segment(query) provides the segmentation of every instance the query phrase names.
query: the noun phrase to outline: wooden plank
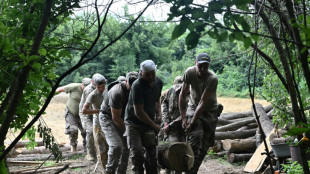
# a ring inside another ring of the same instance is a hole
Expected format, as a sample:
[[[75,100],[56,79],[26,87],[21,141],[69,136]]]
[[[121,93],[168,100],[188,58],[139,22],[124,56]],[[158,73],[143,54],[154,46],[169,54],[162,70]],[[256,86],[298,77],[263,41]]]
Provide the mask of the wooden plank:
[[[259,171],[261,168],[264,162],[267,157],[267,155],[261,155],[261,153],[266,151],[265,148],[264,143],[261,143],[259,147],[256,150],[251,158],[248,162],[243,170],[245,172],[249,172],[253,173]],[[275,132],[275,127],[266,138],[266,142],[268,147],[269,152],[271,149],[269,138],[271,134]]]

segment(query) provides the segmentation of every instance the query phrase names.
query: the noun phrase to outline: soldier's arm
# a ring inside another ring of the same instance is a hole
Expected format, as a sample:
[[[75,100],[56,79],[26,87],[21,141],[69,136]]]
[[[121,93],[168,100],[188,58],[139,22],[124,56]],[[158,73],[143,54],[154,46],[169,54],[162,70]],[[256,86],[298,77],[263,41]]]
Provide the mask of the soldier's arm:
[[[94,114],[99,114],[99,109],[91,109],[91,103],[85,102],[84,107],[83,105],[82,113],[87,115]]]
[[[155,108],[156,114],[156,122],[157,124],[161,124],[162,119],[162,115],[161,106],[160,99],[159,97],[156,103],[156,110]]]
[[[200,100],[200,102],[199,102],[194,114],[193,119],[192,118],[191,124],[195,123],[195,122],[198,118],[199,116],[202,112],[206,103],[211,96],[212,94],[212,92],[211,92],[206,89],[205,89]]]
[[[121,130],[122,131],[124,132],[125,130],[125,126],[123,121],[121,117],[122,111],[122,109],[118,109],[111,107],[111,110],[112,118],[114,122]]]
[[[187,126],[186,109],[187,104],[186,101],[187,91],[189,91],[189,89],[190,85],[187,83],[183,82],[181,91],[179,97],[179,108],[180,114],[182,118],[182,124],[185,129]]]
[[[142,104],[137,104],[139,105],[134,105],[134,108],[135,114],[138,118],[141,121],[147,125],[153,128],[156,132],[157,134],[160,130],[160,126],[156,124],[153,120],[151,120],[147,113],[144,110],[144,105]]]
[[[65,88],[64,87],[61,87],[57,88],[54,95],[56,95],[62,92],[65,92]]]

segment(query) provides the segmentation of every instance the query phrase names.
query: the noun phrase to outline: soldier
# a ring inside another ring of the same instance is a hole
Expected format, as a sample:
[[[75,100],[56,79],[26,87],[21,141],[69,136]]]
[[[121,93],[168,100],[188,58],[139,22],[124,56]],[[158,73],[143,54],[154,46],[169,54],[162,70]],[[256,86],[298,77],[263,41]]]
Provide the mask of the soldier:
[[[179,95],[181,90],[182,84],[182,77],[180,76],[175,77],[175,78],[173,86],[168,90],[164,98],[161,107],[162,105],[162,112],[164,128],[163,127],[164,132],[166,135],[165,139],[170,142],[184,142],[185,140],[185,133],[182,127],[182,120],[180,114],[178,105]],[[170,174],[171,170],[170,169],[166,169],[166,174]],[[174,172],[176,174],[181,172]]]
[[[78,134],[78,130],[80,130],[83,140],[84,149],[86,149],[86,140],[85,142],[86,133],[83,128],[81,122],[81,120],[79,116],[79,105],[84,88],[91,83],[91,79],[89,78],[84,78],[81,83],[72,83],[65,86],[60,87],[56,89],[56,93],[64,92],[69,93],[69,97],[67,103],[66,102],[66,107],[64,115],[66,123],[65,130],[65,134],[69,135],[71,150],[72,153],[76,153]]]
[[[143,163],[147,174],[157,174],[157,165],[156,152],[157,140],[156,136],[160,130],[161,115],[160,98],[162,87],[162,82],[156,75],[156,67],[155,63],[151,60],[146,60],[140,64],[140,76],[133,84],[129,95],[129,99],[128,103],[126,107],[125,118],[126,131],[127,139],[128,146],[130,150],[130,155],[133,166],[132,169],[134,174],[143,174],[144,170]]]
[[[92,80],[90,85],[86,86],[83,92],[79,106],[79,113],[82,123],[82,125],[84,129],[86,132],[86,144],[87,152],[86,159],[89,161],[95,161],[96,159],[96,152],[94,144],[93,129],[93,116],[92,114],[86,115],[83,114],[82,111],[84,105],[88,96],[96,87],[94,84],[94,77],[97,75],[101,75],[99,74],[95,74],[92,76]]]
[[[96,89],[91,92],[87,98],[82,110],[83,115],[84,114],[93,114],[93,128],[94,140],[97,153],[97,159],[98,161],[102,166],[104,169],[107,162],[107,152],[108,148],[107,144],[105,140],[105,137],[101,129],[99,122],[99,118],[98,118],[100,107],[103,101],[103,95],[107,81],[103,75],[96,75],[94,78],[94,84],[96,88]]]
[[[188,140],[193,150],[195,157],[194,161],[194,165],[188,173],[192,174],[197,173],[200,166],[206,154],[208,149],[214,144],[215,136],[215,130],[218,119],[218,106],[216,93],[218,81],[218,79],[215,73],[209,70],[210,58],[208,54],[204,53],[201,53],[196,56],[195,66],[189,67],[185,72],[183,78],[183,83],[181,91],[179,98],[179,105],[180,113],[182,117],[182,123],[186,133],[188,136]],[[187,109],[186,108],[186,94],[190,87],[190,97]]]
[[[104,101],[101,106],[100,115],[99,114],[101,128],[104,133],[106,137],[107,142],[109,146],[108,157],[108,161],[106,167],[105,174],[114,174],[116,170],[118,174],[126,174],[126,169],[127,169],[129,154],[129,150],[127,146],[126,137],[122,135],[125,133],[124,117],[125,109],[127,104],[130,90],[132,84],[138,77],[138,72],[130,72],[126,74],[126,79],[124,82],[118,81],[111,83],[108,87],[108,92],[104,94],[106,94]]]

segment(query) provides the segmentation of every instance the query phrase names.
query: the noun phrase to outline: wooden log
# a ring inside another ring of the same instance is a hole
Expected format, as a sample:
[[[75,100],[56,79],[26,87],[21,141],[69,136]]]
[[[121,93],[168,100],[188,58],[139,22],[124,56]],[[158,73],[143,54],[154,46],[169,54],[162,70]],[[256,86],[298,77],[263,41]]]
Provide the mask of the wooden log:
[[[265,135],[268,136],[271,131],[274,127],[274,126],[271,119],[267,116],[266,112],[261,104],[257,103],[255,103],[255,107],[259,118],[260,124],[261,122],[262,128],[264,130],[262,130]],[[253,115],[255,118],[255,114],[253,108],[252,111]]]
[[[35,148],[31,150],[27,150],[27,148],[17,148],[16,151],[17,153],[22,154],[44,154],[51,153],[51,151],[44,146],[41,146],[37,147],[33,147]],[[64,145],[58,148],[62,152],[70,151],[71,149],[71,145],[67,144]],[[77,151],[83,150],[84,148],[82,144],[78,144],[77,147]]]
[[[191,147],[188,143],[184,142],[172,142],[174,143],[166,142],[160,142],[158,146],[157,147],[158,159],[158,163],[163,167],[161,168],[166,168],[180,172],[184,172],[188,171],[193,167],[194,159],[194,155],[193,151]]]
[[[234,153],[231,153],[227,154],[227,161],[231,163],[241,162],[250,161],[248,160],[252,157],[253,153],[246,153],[238,154]]]
[[[17,142],[15,146],[13,147],[18,148],[22,148],[27,146],[25,145],[31,141],[27,140],[24,140],[26,141],[21,141]],[[43,140],[38,140],[36,141],[37,145],[38,146],[44,146]],[[9,142],[5,142],[5,144],[9,145],[10,143]]]
[[[237,153],[254,152],[256,149],[256,140],[254,139],[235,139],[233,140],[229,139],[225,139],[227,140],[222,140],[223,149],[226,151]]]
[[[222,115],[218,118],[222,118],[228,120],[232,120],[236,119],[241,118],[251,117],[252,113],[252,111],[246,111],[246,112],[230,113],[226,113],[220,114]],[[268,106],[263,107],[263,109],[265,112],[269,112],[272,108],[272,105],[268,105]]]
[[[263,140],[262,137],[262,133],[259,127],[257,127],[256,133],[255,137],[256,135],[256,147],[259,147]]]
[[[216,130],[217,132],[232,131],[236,130],[243,126],[253,123],[255,123],[256,122],[254,118],[249,118],[251,119],[247,119],[242,121],[236,122],[223,126],[217,127]]]
[[[227,151],[222,151],[220,152],[219,152],[215,155],[218,157],[224,157],[226,154],[226,157],[229,152]]]
[[[34,168],[20,169],[12,171],[11,172],[11,173],[28,174],[32,174],[36,172],[34,171],[39,172],[47,172],[53,170],[59,170],[65,167],[65,165],[60,165],[62,166],[56,165],[54,166],[46,166],[42,167],[36,171],[36,169],[37,167]],[[70,168],[78,168],[90,166],[87,164],[78,164],[80,165],[74,165],[68,167]]]
[[[218,121],[217,124],[218,126],[225,125],[233,123],[233,121],[225,119],[225,118],[218,117]]]
[[[37,155],[22,157],[24,156],[20,156],[17,158],[7,158],[8,163],[9,162],[14,161],[39,161],[44,160],[48,158],[50,154],[37,154]],[[77,153],[66,152],[62,154],[62,157],[65,158],[69,158],[77,155],[78,156],[82,156],[80,155],[84,154],[84,150],[82,151],[77,151]],[[56,158],[52,155],[49,159],[53,160],[54,159]]]
[[[259,127],[257,126],[259,125],[255,122],[256,123],[252,123],[248,125],[242,127],[236,130],[238,130],[238,131],[251,129]]]
[[[256,129],[250,129],[250,130],[234,131],[220,132],[216,132],[215,134],[215,138],[216,140],[233,139],[244,139],[255,135],[256,131]]]

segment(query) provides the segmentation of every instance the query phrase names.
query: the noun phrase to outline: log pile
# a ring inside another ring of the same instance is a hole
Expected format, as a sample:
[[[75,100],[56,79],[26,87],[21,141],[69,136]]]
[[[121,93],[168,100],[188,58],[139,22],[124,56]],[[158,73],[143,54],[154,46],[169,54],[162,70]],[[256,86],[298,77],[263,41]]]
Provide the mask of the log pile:
[[[55,158],[51,153],[50,149],[46,149],[42,141],[37,141],[37,146],[32,149],[27,150],[26,146],[28,142],[29,141],[19,141],[14,147],[12,151],[6,160],[7,164],[10,166],[28,166],[17,170],[9,171],[12,173],[22,173],[22,174],[38,172],[53,171],[60,170],[66,168],[71,168],[82,167],[86,165],[80,166],[81,165],[75,166],[76,165],[71,165],[72,162],[68,163],[68,164],[65,162],[57,163],[51,166],[47,167],[42,166],[37,170],[38,166],[39,166],[47,160],[54,160]],[[82,144],[78,144],[77,147],[77,152],[72,154],[71,150],[71,146],[68,144],[60,144],[60,148],[59,149],[62,153],[62,158],[70,158],[76,156],[80,156],[84,154],[84,149]],[[33,166],[34,167],[29,167],[29,166]]]
[[[248,112],[232,113],[224,113],[219,117],[215,135],[215,145],[211,149],[220,157],[226,156],[227,160],[231,163],[246,161],[250,159],[258,146],[261,142],[261,133],[258,128],[257,120],[253,111],[246,111]],[[263,126],[263,131],[265,134],[270,132],[274,127],[272,123],[271,113],[272,107],[271,105],[264,107],[260,104],[256,104],[257,113]]]

